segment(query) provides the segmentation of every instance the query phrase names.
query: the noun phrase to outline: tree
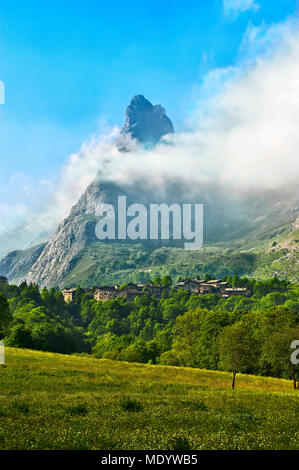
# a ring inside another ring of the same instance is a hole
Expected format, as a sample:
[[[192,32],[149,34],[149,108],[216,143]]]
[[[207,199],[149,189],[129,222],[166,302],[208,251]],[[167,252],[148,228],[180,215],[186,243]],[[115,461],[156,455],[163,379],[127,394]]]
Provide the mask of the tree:
[[[235,273],[232,279],[232,283],[233,287],[239,287],[240,280],[239,276]]]
[[[24,323],[18,323],[11,328],[9,335],[5,340],[6,347],[7,346],[11,347],[22,348],[33,349],[34,347],[34,343],[31,334],[31,330],[27,327],[26,327]]]
[[[292,352],[291,346],[292,342],[299,339],[299,327],[295,327],[293,328],[288,328],[282,331],[274,333],[267,338],[264,344],[262,355],[262,360],[270,365],[274,374],[275,375],[280,377],[291,378],[293,382],[294,389],[299,388],[299,383],[297,384],[297,380],[299,381],[299,365],[293,364],[291,361],[291,356]]]
[[[195,311],[190,311],[181,316],[177,317],[172,331],[174,338],[173,345],[173,349],[181,358],[183,365],[187,366],[196,367],[197,365],[198,340],[199,332],[200,318],[201,312],[199,308]]]
[[[171,287],[173,282],[171,276],[167,275],[165,275],[162,279],[162,286],[165,287]]]
[[[0,338],[2,338],[5,334],[7,330],[9,324],[12,318],[7,300],[4,296],[4,295],[0,293]]]
[[[177,354],[176,351],[172,350],[170,350],[163,353],[162,353],[159,360],[159,364],[163,365],[180,366],[182,365],[180,359]]]
[[[292,312],[299,314],[299,301],[294,300],[290,299],[285,302],[284,307]]]
[[[132,340],[129,336],[123,335],[120,337],[110,332],[100,336],[99,337],[92,351],[95,356],[99,358],[103,357],[105,353],[117,352],[118,353],[123,349],[127,348],[130,344]]]
[[[233,374],[232,383],[233,390],[235,386],[235,379],[237,372],[247,371],[254,367],[257,359],[257,352],[255,349],[255,342],[248,326],[244,322],[239,322],[225,328],[220,334],[219,339],[220,367],[226,370],[230,370]]]
[[[229,314],[224,311],[214,311],[203,309],[199,309],[195,310],[199,313],[199,321],[197,327],[198,331],[197,342],[198,340],[197,349],[197,367],[207,369],[217,369],[219,361],[219,354],[218,339],[219,335],[224,328],[230,324],[229,319]]]

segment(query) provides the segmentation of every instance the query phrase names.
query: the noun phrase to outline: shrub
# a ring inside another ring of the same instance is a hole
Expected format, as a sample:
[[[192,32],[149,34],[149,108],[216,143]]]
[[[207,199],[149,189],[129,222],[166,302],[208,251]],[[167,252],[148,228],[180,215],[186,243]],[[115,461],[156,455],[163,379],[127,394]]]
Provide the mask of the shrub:
[[[6,347],[7,346],[11,347],[24,348],[33,349],[34,346],[32,338],[30,329],[26,327],[23,323],[19,323],[12,328],[9,335],[5,340]]]
[[[159,364],[164,365],[181,366],[181,362],[177,355],[172,349],[161,354],[159,361]]]
[[[30,409],[28,403],[24,402],[12,402],[10,406],[11,410],[19,412],[24,414],[28,414]]]
[[[187,438],[182,436],[175,436],[170,442],[170,449],[173,450],[191,450],[191,447],[189,442]]]
[[[81,403],[76,405],[67,407],[66,410],[68,413],[74,416],[86,416],[88,413],[88,411],[86,403]]]
[[[127,411],[137,412],[143,410],[143,405],[139,402],[136,400],[129,398],[123,398],[120,404],[122,410]]]
[[[201,402],[195,403],[194,402],[193,406],[195,410],[204,411],[208,411],[208,408],[206,404],[202,401]]]

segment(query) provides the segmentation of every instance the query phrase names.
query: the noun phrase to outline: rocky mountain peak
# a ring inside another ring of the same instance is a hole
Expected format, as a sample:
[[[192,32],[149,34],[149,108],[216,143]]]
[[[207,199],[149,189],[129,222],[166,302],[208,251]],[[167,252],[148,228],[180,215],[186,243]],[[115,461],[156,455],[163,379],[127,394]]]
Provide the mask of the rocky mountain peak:
[[[158,142],[162,136],[174,132],[173,124],[166,114],[164,108],[160,105],[153,106],[151,102],[146,99],[143,95],[135,95],[132,99],[126,111],[126,122],[123,128],[123,133],[129,134],[140,142],[147,144],[154,144]]]

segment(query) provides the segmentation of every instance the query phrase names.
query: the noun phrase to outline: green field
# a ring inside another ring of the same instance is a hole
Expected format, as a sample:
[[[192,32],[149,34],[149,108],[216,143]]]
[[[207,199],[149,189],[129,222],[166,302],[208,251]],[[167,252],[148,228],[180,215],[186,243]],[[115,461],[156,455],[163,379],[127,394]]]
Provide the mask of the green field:
[[[55,354],[18,349],[6,348],[6,366],[0,366],[0,449],[133,449],[158,450],[173,449],[177,450],[224,449],[299,449],[299,391],[293,391],[291,381],[237,374],[236,391],[231,391],[231,377],[228,373],[173,367],[154,366]]]

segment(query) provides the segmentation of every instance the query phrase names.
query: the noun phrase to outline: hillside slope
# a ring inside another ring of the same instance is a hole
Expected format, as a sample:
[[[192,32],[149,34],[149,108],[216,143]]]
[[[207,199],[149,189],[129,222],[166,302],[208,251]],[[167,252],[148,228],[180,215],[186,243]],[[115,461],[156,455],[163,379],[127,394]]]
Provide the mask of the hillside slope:
[[[57,285],[61,287],[76,285],[87,287],[97,284],[143,281],[157,275],[170,273],[175,280],[179,277],[198,275],[202,277],[207,271],[214,277],[220,277],[229,274],[247,275],[262,279],[276,275],[297,283],[299,279],[299,261],[298,256],[299,238],[297,213],[290,208],[284,211],[284,220],[278,213],[284,210],[280,207],[265,216],[263,222],[253,223],[254,214],[240,226],[237,219],[228,217],[226,222],[222,211],[222,217],[208,217],[204,229],[204,248],[196,251],[187,251],[174,246],[166,246],[138,241],[129,243],[111,242],[101,242],[95,237],[96,209],[100,202],[110,201],[115,203],[118,189],[115,185],[95,182],[84,193],[69,215],[58,228],[48,244],[40,245],[24,251],[19,250],[12,252],[0,261],[0,274],[7,276],[10,281],[17,283],[24,279],[48,286]],[[139,191],[139,195],[143,200],[147,197]],[[220,230],[226,224],[226,229]]]
[[[158,246],[142,243],[101,242],[95,238],[94,232],[95,220],[90,212],[91,200],[96,204],[96,199],[88,199],[87,209],[82,209],[85,203],[83,197],[43,251],[26,278],[41,284],[65,286],[79,285],[89,287],[95,284],[134,282],[138,281],[142,282],[157,275],[170,274],[175,279],[186,276],[198,275],[202,277],[208,272],[215,278],[234,273],[264,278],[276,275],[297,283],[299,277],[298,250],[296,222],[274,227],[270,226],[261,234],[259,228],[244,237],[216,243],[206,243],[201,250],[189,251],[176,247]],[[98,191],[102,196],[106,193]]]
[[[46,245],[46,243],[42,243],[31,248],[24,250],[15,250],[9,253],[3,258],[0,261],[0,271],[1,275],[6,277],[10,280],[12,280],[16,283],[18,283],[26,276],[28,272],[39,257]]]
[[[0,449],[181,449],[298,449],[298,414],[299,398],[290,381],[237,374],[237,390],[231,391],[231,374],[211,371],[128,363],[7,348],[6,353],[6,367],[0,366],[0,414],[1,418]]]

